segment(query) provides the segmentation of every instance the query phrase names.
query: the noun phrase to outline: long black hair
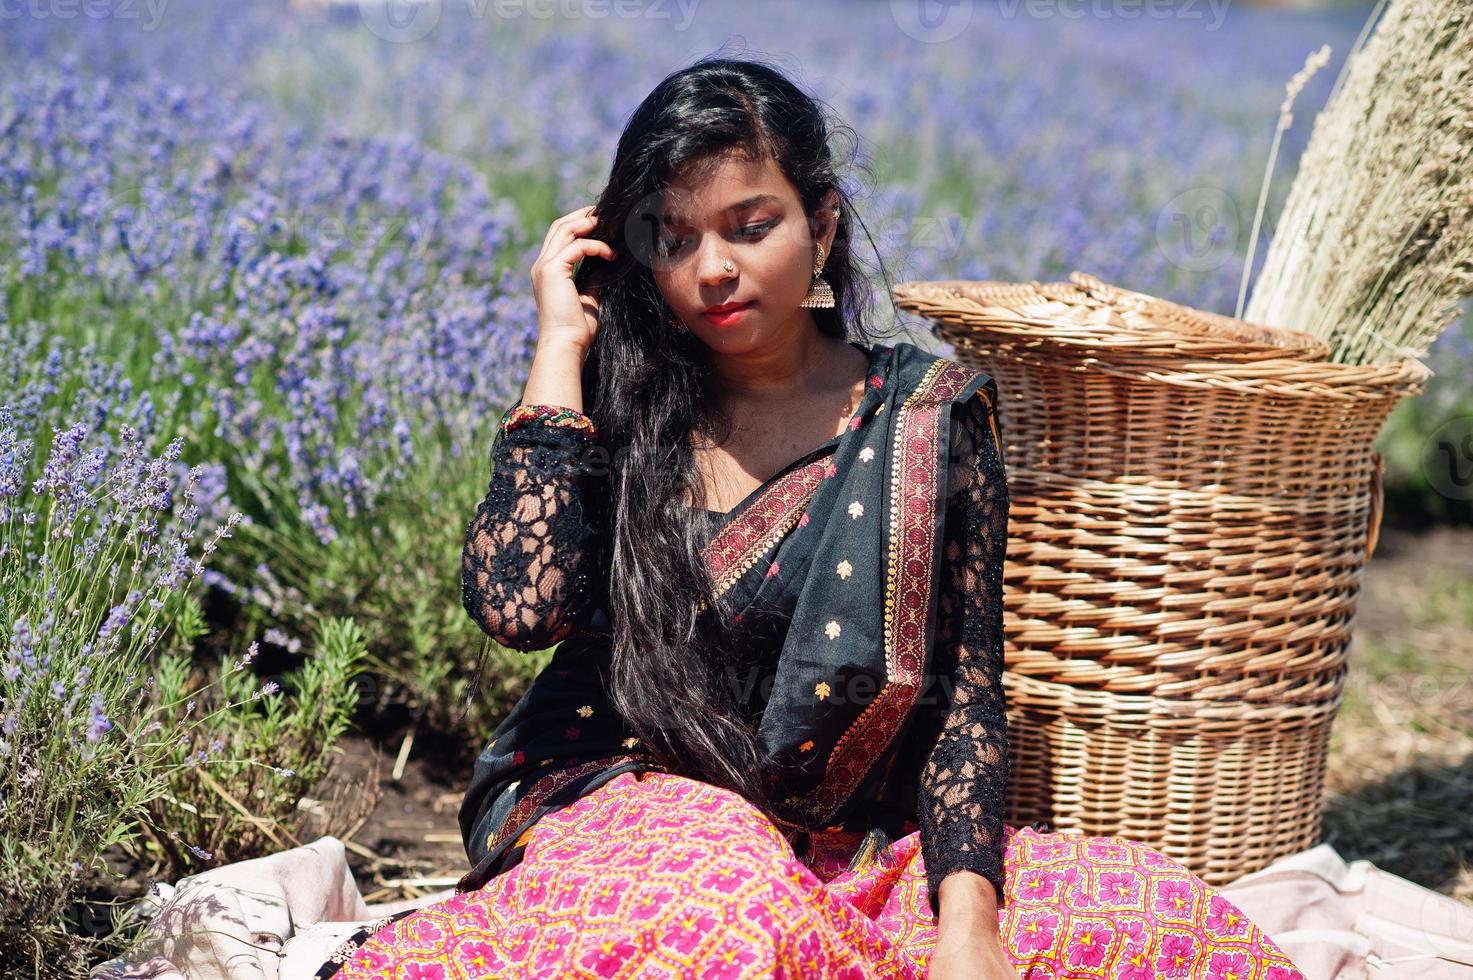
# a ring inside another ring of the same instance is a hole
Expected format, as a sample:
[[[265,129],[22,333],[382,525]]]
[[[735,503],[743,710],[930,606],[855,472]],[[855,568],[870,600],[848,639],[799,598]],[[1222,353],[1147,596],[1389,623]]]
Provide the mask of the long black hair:
[[[580,289],[597,288],[599,325],[583,368],[585,404],[612,459],[609,612],[612,630],[611,703],[665,768],[737,791],[770,817],[774,775],[736,696],[730,673],[745,664],[731,637],[730,611],[713,599],[712,582],[700,552],[699,508],[705,501],[692,444],[697,434],[719,445],[731,423],[707,396],[710,351],[697,337],[672,326],[674,316],[654,278],[651,257],[658,231],[661,195],[673,181],[696,183],[719,161],[733,156],[756,164],[770,158],[793,185],[813,230],[825,196],[838,193],[839,224],[822,272],[835,294],[836,306],[810,311],[819,331],[835,338],[874,342],[863,321],[872,288],[851,251],[851,229],[855,214],[830,147],[833,135],[854,133],[774,67],[757,61],[709,56],[665,77],[634,111],[620,137],[607,183],[596,200],[593,237],[614,246],[617,258],[584,257],[574,277]]]

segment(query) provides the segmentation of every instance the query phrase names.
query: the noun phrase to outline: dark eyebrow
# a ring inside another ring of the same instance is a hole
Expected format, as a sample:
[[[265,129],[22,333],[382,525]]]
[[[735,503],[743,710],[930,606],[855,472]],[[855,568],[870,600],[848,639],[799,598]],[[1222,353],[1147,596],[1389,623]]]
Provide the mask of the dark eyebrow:
[[[744,199],[721,210],[731,212],[744,211],[760,205],[769,204],[781,204],[781,199],[774,194],[762,193]],[[661,219],[668,222],[681,220],[682,216],[676,215],[670,212],[665,212]]]
[[[731,206],[725,210],[736,211],[746,210],[762,204],[777,204],[781,203],[779,198],[774,195],[763,193],[745,199]]]

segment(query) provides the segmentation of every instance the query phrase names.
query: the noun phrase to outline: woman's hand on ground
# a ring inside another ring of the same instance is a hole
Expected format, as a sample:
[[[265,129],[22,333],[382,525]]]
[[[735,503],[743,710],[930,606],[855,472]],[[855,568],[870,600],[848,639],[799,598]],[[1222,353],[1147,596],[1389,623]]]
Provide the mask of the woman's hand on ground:
[[[586,256],[598,256],[612,261],[617,252],[607,243],[586,236],[597,227],[598,220],[593,213],[593,204],[555,219],[548,229],[541,252],[530,270],[538,313],[538,345],[566,343],[585,351],[591,348],[598,324],[597,296],[579,292],[573,278],[575,265]]]

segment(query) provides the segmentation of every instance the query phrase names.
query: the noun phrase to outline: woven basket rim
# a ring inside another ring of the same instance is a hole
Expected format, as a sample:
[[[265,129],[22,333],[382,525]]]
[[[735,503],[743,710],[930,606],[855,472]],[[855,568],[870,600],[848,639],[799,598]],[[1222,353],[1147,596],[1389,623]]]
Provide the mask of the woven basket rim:
[[[1052,344],[1108,350],[1126,349],[1135,354],[1230,356],[1255,359],[1266,356],[1323,362],[1330,350],[1326,341],[1301,331],[1259,324],[1199,309],[1110,284],[1090,274],[1074,270],[1067,282],[972,280],[914,280],[898,283],[892,290],[892,299],[903,309],[976,331],[998,330]]]
[[[1128,380],[1148,379],[1153,383],[1198,390],[1217,389],[1242,395],[1345,400],[1399,399],[1420,393],[1433,371],[1417,358],[1405,357],[1394,361],[1363,365],[1345,364],[1327,361],[1307,361],[1289,358],[1266,358],[1243,363],[1183,362],[1166,368],[1152,367],[1149,371],[1102,362],[1091,366],[1093,370],[1122,376]]]

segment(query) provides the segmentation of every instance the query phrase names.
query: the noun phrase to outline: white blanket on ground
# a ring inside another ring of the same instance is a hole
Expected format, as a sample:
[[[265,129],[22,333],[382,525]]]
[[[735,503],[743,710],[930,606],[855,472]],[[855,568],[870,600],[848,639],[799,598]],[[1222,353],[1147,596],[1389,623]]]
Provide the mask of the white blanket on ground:
[[[205,871],[170,885],[158,885],[138,907],[150,917],[147,942],[134,954],[96,967],[90,976],[98,980],[309,980],[333,950],[361,926],[400,910],[427,906],[454,895],[453,888],[405,901],[366,906],[354,881],[341,840],[329,835],[298,848]],[[1218,888],[1279,943],[1310,980],[1473,980],[1473,907],[1388,873],[1363,859],[1347,864],[1329,844],[1320,844]]]

